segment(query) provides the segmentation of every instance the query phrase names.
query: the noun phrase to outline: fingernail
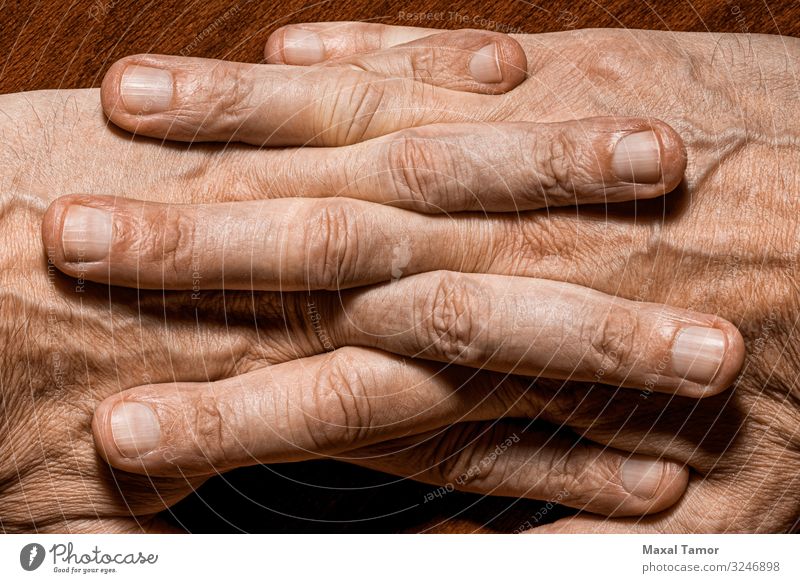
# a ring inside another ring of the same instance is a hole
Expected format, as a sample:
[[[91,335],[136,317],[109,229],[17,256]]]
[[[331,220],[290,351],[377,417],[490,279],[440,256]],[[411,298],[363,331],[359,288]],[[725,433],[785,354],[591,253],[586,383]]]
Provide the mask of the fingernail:
[[[470,72],[475,81],[482,83],[498,83],[502,81],[502,74],[498,57],[496,44],[490,44],[476,51],[470,60],[469,67]]]
[[[123,104],[130,114],[143,115],[162,112],[170,109],[173,95],[173,78],[171,72],[166,70],[138,65],[132,65],[127,67],[123,73],[120,83],[120,92]]]
[[[292,65],[309,65],[318,63],[324,60],[325,56],[324,45],[320,37],[315,33],[306,30],[294,28],[289,28],[284,35],[284,45],[283,49],[285,62]]]
[[[67,209],[62,228],[62,246],[65,260],[69,262],[92,262],[101,260],[107,257],[112,238],[112,221],[110,213],[94,208],[77,205],[73,205]]]
[[[672,364],[675,374],[690,381],[705,384],[712,382],[723,361],[726,348],[725,334],[720,329],[696,326],[692,326],[684,329],[680,332],[674,342],[672,350]]]
[[[142,456],[156,448],[160,440],[160,423],[151,408],[144,404],[131,402],[122,402],[114,406],[111,416],[111,424],[112,436],[117,449],[122,456],[130,458]]]
[[[650,499],[657,493],[664,471],[664,463],[660,461],[637,458],[628,458],[622,465],[620,469],[620,477],[624,488],[630,493],[644,499]]]
[[[654,131],[644,131],[627,135],[620,139],[615,146],[612,158],[612,169],[614,173],[620,180],[635,183],[647,183],[651,184],[658,183],[661,179],[660,143]]]

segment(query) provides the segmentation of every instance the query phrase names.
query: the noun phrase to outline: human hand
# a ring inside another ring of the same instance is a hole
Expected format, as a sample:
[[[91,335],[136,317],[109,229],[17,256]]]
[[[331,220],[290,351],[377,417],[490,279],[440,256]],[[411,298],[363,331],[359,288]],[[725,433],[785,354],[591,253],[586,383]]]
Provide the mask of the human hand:
[[[602,216],[582,216],[580,238],[576,237],[579,217],[557,217],[545,230],[554,260],[542,268],[533,256],[519,271],[538,276],[570,273],[562,279],[594,285],[630,297],[675,303],[724,315],[738,324],[748,342],[750,357],[734,393],[696,404],[664,400],[658,395],[636,403],[616,392],[554,385],[544,394],[563,396],[580,406],[565,408],[551,417],[601,441],[625,449],[674,456],[691,464],[697,472],[686,497],[676,506],[653,518],[619,521],[578,518],[547,527],[543,531],[648,532],[790,531],[800,515],[797,491],[798,446],[797,333],[795,327],[798,230],[792,194],[800,191],[793,138],[798,135],[795,89],[798,39],[751,35],[679,34],[638,31],[575,31],[567,34],[515,36],[527,52],[531,79],[509,95],[491,113],[508,112],[500,119],[556,120],[593,115],[651,115],[667,121],[685,138],[689,163],[679,198],[651,209],[650,220],[638,220],[626,234],[602,224]],[[336,59],[357,59],[369,70],[369,55],[353,54],[387,47],[375,39],[420,38],[424,30],[395,29],[390,35],[374,27],[368,35],[359,23],[342,29],[338,24],[317,29]],[[267,53],[275,63],[282,57],[270,47],[280,48],[282,31],[270,38]],[[612,221],[631,222],[629,217],[613,216]],[[386,63],[388,50],[375,59]]]
[[[647,394],[636,400],[596,389],[556,387],[554,397],[568,405],[552,407],[542,416],[568,425],[621,448],[676,457],[690,464],[698,474],[687,497],[676,508],[640,525],[665,532],[789,530],[798,516],[798,499],[784,469],[798,466],[796,365],[797,345],[793,314],[797,311],[796,274],[797,227],[792,192],[799,190],[793,138],[798,132],[794,87],[797,40],[777,37],[680,34],[637,31],[574,31],[567,34],[516,36],[526,51],[530,78],[512,92],[498,97],[464,95],[449,109],[434,90],[418,102],[412,118],[397,116],[397,125],[464,120],[542,122],[598,115],[651,115],[667,121],[684,137],[689,159],[685,180],[673,197],[636,207],[636,212],[549,211],[509,218],[500,216],[452,218],[463,254],[452,253],[453,242],[433,221],[421,227],[437,232],[410,252],[430,255],[425,269],[453,269],[559,279],[593,287],[624,297],[674,303],[728,317],[741,328],[752,352],[734,393],[695,403]],[[403,31],[366,25],[328,25],[337,44],[330,45],[323,25],[302,25],[323,35],[323,45],[340,63],[356,57],[360,68],[370,70],[370,55],[352,52],[383,48],[375,39],[403,37]],[[436,153],[441,168],[462,167],[451,160],[461,150],[440,148]],[[604,522],[601,526],[573,522],[581,528],[633,529],[634,523]],[[421,167],[423,177],[437,169],[437,157],[408,167]],[[380,102],[373,117],[392,118],[392,108]],[[400,236],[389,219],[383,224],[391,239]],[[386,73],[387,51],[376,58]],[[431,31],[404,31],[417,38]],[[771,513],[764,515],[764,500],[770,500]]]
[[[4,112],[1,180],[6,203],[3,284],[4,373],[0,508],[5,532],[167,530],[157,513],[192,491],[207,475],[166,479],[114,471],[96,455],[90,432],[91,417],[99,401],[134,386],[175,381],[205,383],[264,370],[287,373],[299,383],[273,397],[289,399],[277,408],[291,410],[291,419],[275,418],[276,426],[307,431],[307,442],[297,439],[291,452],[277,448],[266,459],[295,459],[355,448],[417,431],[426,432],[459,419],[494,419],[504,407],[485,397],[493,389],[505,391],[504,379],[470,381],[460,394],[459,406],[444,397],[472,376],[454,367],[437,376],[432,365],[361,349],[336,350],[330,356],[309,309],[334,302],[326,295],[205,293],[193,300],[194,291],[168,295],[95,286],[79,275],[76,281],[62,277],[44,255],[37,233],[45,209],[56,196],[72,192],[109,192],[145,200],[192,203],[255,198],[262,185],[242,180],[249,170],[273,155],[298,173],[310,163],[290,152],[265,152],[232,147],[226,149],[165,147],[151,140],[134,140],[105,126],[96,91],[60,91],[1,96],[0,108]],[[452,430],[439,432],[420,446],[429,458],[380,458],[395,472],[436,481],[449,472],[462,472],[472,456],[479,456],[501,436],[517,435],[520,442],[502,463],[517,469],[518,482],[503,480],[503,493],[545,497],[579,469],[588,490],[573,489],[572,504],[616,514],[640,513],[666,506],[682,494],[686,476],[679,465],[621,453],[583,443],[577,450],[558,441],[542,442],[543,434],[499,425],[464,444]],[[388,375],[405,390],[392,392],[393,383],[368,385],[373,391],[388,390],[375,414],[375,431],[343,431],[337,392],[330,390],[337,372]],[[443,467],[430,465],[435,453],[449,449],[464,455]],[[476,491],[487,491],[490,473],[464,487]],[[627,463],[642,479],[623,483],[623,466]],[[290,361],[298,363],[293,373],[283,366]],[[644,487],[640,497],[627,491]]]

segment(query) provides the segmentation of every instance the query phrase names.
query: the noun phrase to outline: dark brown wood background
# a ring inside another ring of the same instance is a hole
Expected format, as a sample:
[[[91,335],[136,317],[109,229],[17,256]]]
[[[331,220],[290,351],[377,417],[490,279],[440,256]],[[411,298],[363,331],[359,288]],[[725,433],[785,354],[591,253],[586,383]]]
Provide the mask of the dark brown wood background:
[[[294,0],[189,0],[183,1],[97,0],[0,0],[0,92],[97,86],[110,64],[124,55],[143,52],[178,54],[183,50],[192,55],[254,62],[261,60],[263,46],[270,32],[287,23],[310,21],[359,20],[395,24],[414,24],[408,15],[433,14],[427,25],[438,28],[461,28],[469,26],[531,33],[562,30],[568,27],[617,27],[698,31],[721,31],[800,35],[800,3],[790,0],[673,0],[669,1],[615,0],[540,0],[536,2],[517,0],[475,0],[467,1],[427,0],[361,0],[305,2]]]
[[[580,0],[492,0],[451,1],[443,0],[361,0],[305,2],[294,0],[189,0],[185,1],[99,0],[0,0],[0,93],[45,89],[95,87],[112,62],[126,55],[146,52],[188,55],[254,62],[262,60],[262,49],[269,34],[278,27],[292,22],[357,20],[445,28],[479,27],[506,32],[541,32],[590,27],[618,27],[688,31],[718,31],[800,35],[800,3],[795,0],[674,0],[670,1]],[[196,532],[270,532],[514,531],[543,509],[542,502],[488,499],[453,492],[426,504],[424,496],[434,488],[328,461],[244,469],[213,480],[175,509],[173,518]],[[548,510],[548,520],[564,511]]]

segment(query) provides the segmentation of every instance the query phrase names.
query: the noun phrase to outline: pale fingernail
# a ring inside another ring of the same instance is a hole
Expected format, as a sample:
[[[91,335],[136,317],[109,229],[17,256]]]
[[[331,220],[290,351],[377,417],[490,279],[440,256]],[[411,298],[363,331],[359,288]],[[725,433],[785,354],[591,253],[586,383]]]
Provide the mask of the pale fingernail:
[[[726,348],[726,341],[724,333],[720,329],[696,326],[684,328],[677,336],[672,347],[672,366],[675,374],[690,381],[703,384],[711,383],[716,375],[724,359]]]
[[[483,47],[474,53],[469,63],[469,70],[474,80],[480,83],[498,83],[502,81],[502,74],[498,58],[497,47],[494,43]]]
[[[170,71],[151,67],[136,65],[131,65],[126,68],[120,80],[120,93],[123,104],[130,114],[143,115],[162,112],[170,109],[173,96],[173,77]]]
[[[319,36],[315,33],[303,29],[289,28],[284,35],[284,45],[283,50],[285,63],[293,65],[310,65],[318,63],[324,60],[325,56],[324,44]]]
[[[650,460],[638,458],[630,458],[622,463],[620,470],[620,476],[624,489],[632,494],[644,499],[651,499],[657,492],[664,473],[664,463],[656,460]]]
[[[99,209],[77,205],[73,205],[68,208],[65,215],[62,228],[62,247],[65,260],[69,262],[92,262],[101,260],[107,257],[112,238],[112,219],[110,213]]]
[[[615,175],[622,181],[636,183],[648,183],[653,184],[661,181],[660,143],[654,131],[644,131],[627,135],[620,139],[615,146],[612,157],[612,169]]]
[[[137,457],[147,454],[158,446],[160,439],[160,425],[158,419],[150,407],[141,403],[129,402],[122,402],[114,406],[111,416],[111,426],[112,436],[117,449],[122,456],[130,458]]]

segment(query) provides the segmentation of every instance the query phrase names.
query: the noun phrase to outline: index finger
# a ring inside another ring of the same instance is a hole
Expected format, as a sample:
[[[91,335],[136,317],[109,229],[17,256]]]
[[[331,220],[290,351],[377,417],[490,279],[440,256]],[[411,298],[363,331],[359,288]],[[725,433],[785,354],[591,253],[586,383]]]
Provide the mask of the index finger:
[[[113,123],[136,134],[181,141],[231,141],[263,146],[337,146],[351,144],[406,128],[446,121],[472,121],[486,118],[493,97],[441,88],[398,77],[390,78],[376,73],[346,68],[314,68],[248,64],[206,59],[151,55],[139,55],[123,59],[113,65],[103,80],[101,96],[104,111]]]

